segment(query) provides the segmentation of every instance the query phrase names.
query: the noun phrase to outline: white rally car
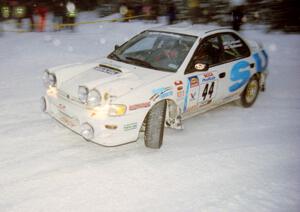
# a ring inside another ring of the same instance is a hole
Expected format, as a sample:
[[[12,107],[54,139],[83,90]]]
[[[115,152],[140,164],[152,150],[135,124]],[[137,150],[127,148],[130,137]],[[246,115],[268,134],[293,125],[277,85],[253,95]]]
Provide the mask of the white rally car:
[[[46,70],[43,78],[47,87],[46,95],[41,99],[42,109],[64,125],[82,136],[87,140],[106,146],[115,146],[138,140],[140,131],[144,132],[145,146],[153,148],[161,148],[165,126],[182,130],[182,120],[221,105],[238,99],[244,107],[249,107],[254,103],[260,90],[264,90],[267,73],[268,56],[260,44],[245,39],[235,31],[228,29],[220,29],[205,31],[196,26],[184,27],[169,26],[150,29],[139,34],[120,46],[116,46],[114,51],[106,57],[94,63],[80,63],[53,68]]]

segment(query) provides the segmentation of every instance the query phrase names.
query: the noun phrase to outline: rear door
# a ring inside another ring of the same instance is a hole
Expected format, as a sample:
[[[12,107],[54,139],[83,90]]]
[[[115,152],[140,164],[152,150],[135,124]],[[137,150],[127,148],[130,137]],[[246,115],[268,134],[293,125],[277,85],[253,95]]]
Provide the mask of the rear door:
[[[240,94],[248,82],[252,74],[255,70],[255,65],[253,60],[249,49],[245,42],[236,34],[232,32],[226,32],[224,33],[219,33],[219,38],[221,42],[221,48],[222,50],[220,55],[219,60],[218,68],[223,71],[223,77],[219,84],[219,91],[216,97],[216,101],[220,102],[230,100],[230,98],[234,98]]]

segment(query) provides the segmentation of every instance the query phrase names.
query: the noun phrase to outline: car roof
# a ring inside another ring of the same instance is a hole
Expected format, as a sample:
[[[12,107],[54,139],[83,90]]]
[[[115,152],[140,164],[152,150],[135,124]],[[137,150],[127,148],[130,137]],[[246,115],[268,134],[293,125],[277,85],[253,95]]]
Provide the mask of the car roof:
[[[189,35],[200,37],[202,38],[203,37],[207,36],[207,35],[219,32],[235,32],[235,31],[230,29],[230,28],[214,26],[210,25],[211,26],[203,25],[197,25],[199,24],[191,25],[181,25],[177,24],[175,25],[161,26],[148,29],[151,31],[157,31],[173,33]]]

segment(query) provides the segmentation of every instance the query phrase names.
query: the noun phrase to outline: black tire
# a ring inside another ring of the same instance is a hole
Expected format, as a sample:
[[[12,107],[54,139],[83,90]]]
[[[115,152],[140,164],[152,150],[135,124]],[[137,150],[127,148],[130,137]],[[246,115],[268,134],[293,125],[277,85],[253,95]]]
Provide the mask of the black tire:
[[[167,103],[165,100],[159,102],[155,105],[153,107],[148,114],[145,123],[146,123],[144,141],[145,139],[145,146],[150,148],[154,148],[157,149],[161,147],[163,140],[163,139],[165,124],[166,109]]]
[[[241,102],[242,106],[247,108],[252,106],[256,100],[259,93],[260,88],[259,83],[259,78],[258,80],[257,76],[253,76],[248,83],[241,96]]]

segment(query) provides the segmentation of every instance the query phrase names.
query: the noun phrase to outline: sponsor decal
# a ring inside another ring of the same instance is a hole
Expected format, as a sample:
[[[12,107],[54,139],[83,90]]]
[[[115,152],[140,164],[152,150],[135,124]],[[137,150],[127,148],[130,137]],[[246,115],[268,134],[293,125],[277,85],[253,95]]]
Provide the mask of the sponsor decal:
[[[232,49],[241,47],[242,45],[241,40],[237,40],[233,41],[229,41],[223,42],[224,50]]]
[[[197,70],[201,70],[205,69],[205,64],[199,63],[198,62],[195,66],[196,71]]]
[[[113,75],[119,74],[120,72],[120,71],[110,68],[102,66],[99,66],[95,67],[95,70],[108,74]]]
[[[207,72],[209,73],[206,73],[202,75],[203,77],[201,81],[201,83],[204,83],[215,80],[216,78],[212,72]]]
[[[183,86],[181,86],[177,88],[177,97],[180,98],[184,97],[184,93]]]
[[[76,126],[72,121],[72,120],[67,117],[62,116],[61,118],[60,116],[60,120],[66,125],[72,127]]]
[[[145,103],[134,104],[136,105],[131,105],[129,106],[129,110],[136,110],[142,108],[146,108],[150,106],[151,105],[150,102],[143,102]]]
[[[213,100],[206,100],[208,101],[203,101],[197,104],[190,107],[189,106],[186,112],[189,113],[193,113],[198,112],[199,109],[203,106],[210,104],[212,101]]]
[[[180,100],[181,99],[184,97],[184,91],[180,91],[182,92],[177,92],[177,96]]]
[[[64,124],[70,127],[74,127],[79,125],[79,120],[75,118],[71,117],[65,113],[61,111],[59,111],[59,115],[58,119]]]
[[[192,107],[197,104],[199,93],[199,80],[198,76],[191,76],[193,77],[189,77],[188,80],[185,97],[184,104],[184,110],[182,111],[187,112],[188,107],[189,108]]]
[[[124,125],[124,131],[126,131],[133,130],[137,128],[137,123],[132,123]]]
[[[174,83],[176,87],[177,95],[178,99],[180,99],[184,97],[184,92],[183,83],[180,79],[179,81],[175,81]]]
[[[174,82],[175,86],[178,86],[183,84],[184,83],[180,80],[178,81],[176,81]]]
[[[196,87],[199,86],[199,80],[197,76],[196,76],[189,78],[190,84],[190,88]]]
[[[182,91],[183,90],[183,86],[181,85],[177,87],[177,91]]]
[[[173,95],[172,87],[164,87],[155,89],[152,91],[154,94],[150,99],[152,101],[156,101],[159,97],[159,99],[163,99],[165,98]]]

